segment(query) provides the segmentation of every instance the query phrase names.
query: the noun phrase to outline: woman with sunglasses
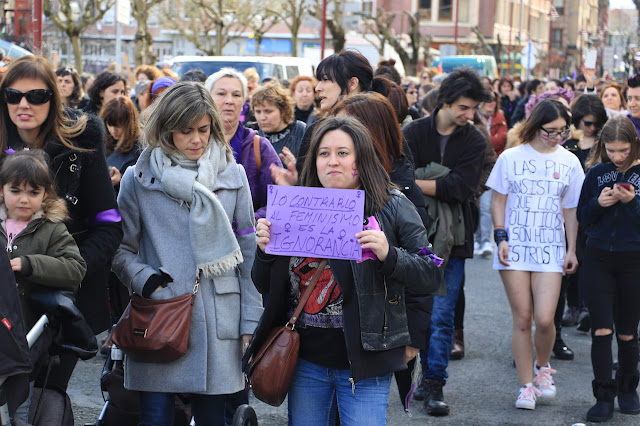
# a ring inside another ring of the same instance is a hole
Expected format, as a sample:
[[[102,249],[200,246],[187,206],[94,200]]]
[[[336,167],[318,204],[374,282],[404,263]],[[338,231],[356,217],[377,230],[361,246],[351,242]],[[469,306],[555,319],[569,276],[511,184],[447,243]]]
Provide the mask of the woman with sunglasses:
[[[36,56],[23,56],[11,64],[0,84],[0,89],[4,102],[0,102],[0,158],[23,149],[41,149],[48,155],[50,167],[55,177],[55,186],[59,196],[66,200],[70,218],[65,222],[69,231],[73,236],[88,267],[86,275],[76,296],[76,303],[96,334],[106,330],[111,324],[107,294],[107,282],[111,260],[122,238],[122,230],[114,192],[107,170],[104,143],[104,126],[97,117],[83,115],[78,111],[63,107],[56,77],[47,59]],[[61,365],[53,368],[48,382],[65,390],[77,359],[74,355],[61,355]]]
[[[584,172],[577,158],[559,146],[569,135],[570,113],[562,103],[554,100],[545,100],[536,105],[520,130],[521,145],[505,150],[498,159],[486,184],[494,190],[492,208],[495,241],[498,246],[494,259],[493,268],[499,270],[511,308],[513,317],[512,349],[521,387],[515,404],[517,408],[533,410],[537,400],[546,401],[555,398],[556,390],[552,376],[556,371],[551,368],[549,361],[555,339],[554,317],[563,273],[574,273],[577,267],[576,250],[577,222],[576,209],[584,176]],[[531,333],[532,319],[536,326],[533,343]],[[535,344],[536,361],[534,367],[533,348]]]

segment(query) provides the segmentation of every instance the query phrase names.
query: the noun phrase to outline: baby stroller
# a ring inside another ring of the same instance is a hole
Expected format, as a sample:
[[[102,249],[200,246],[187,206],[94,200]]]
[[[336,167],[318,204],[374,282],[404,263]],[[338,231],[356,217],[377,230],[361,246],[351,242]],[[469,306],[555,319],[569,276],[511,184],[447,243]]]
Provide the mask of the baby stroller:
[[[5,330],[0,331],[0,343],[4,343],[0,352],[2,358],[0,380],[5,379],[0,386],[0,394],[6,395],[6,399],[1,399],[0,404],[7,403],[0,408],[0,417],[2,426],[10,424],[9,418],[28,397],[30,376],[32,380],[45,365],[51,366],[57,355],[70,352],[85,360],[95,356],[98,350],[95,335],[74,303],[73,292],[44,288],[34,288],[31,294],[32,312],[43,315],[25,338],[22,316],[15,281],[8,257],[0,254],[0,311]],[[34,387],[28,419],[30,425],[73,425],[73,417],[69,397],[64,390],[47,388],[46,378],[43,387]],[[14,425],[26,425],[21,420],[14,420]]]

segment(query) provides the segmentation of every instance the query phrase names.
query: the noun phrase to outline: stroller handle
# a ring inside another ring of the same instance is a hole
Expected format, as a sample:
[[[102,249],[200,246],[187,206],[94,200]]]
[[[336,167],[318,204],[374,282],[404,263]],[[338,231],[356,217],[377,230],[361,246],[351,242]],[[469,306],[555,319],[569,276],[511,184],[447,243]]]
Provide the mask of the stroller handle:
[[[48,325],[49,324],[49,320],[46,314],[43,314],[40,318],[28,333],[26,337],[28,345],[30,349],[36,341],[42,334]]]

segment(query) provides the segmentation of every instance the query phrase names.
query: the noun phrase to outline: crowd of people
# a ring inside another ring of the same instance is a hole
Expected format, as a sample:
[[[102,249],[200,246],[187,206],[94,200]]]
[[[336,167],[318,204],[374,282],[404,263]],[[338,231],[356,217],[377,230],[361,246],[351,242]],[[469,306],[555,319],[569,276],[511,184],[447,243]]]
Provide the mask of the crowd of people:
[[[0,219],[27,326],[36,318],[28,294],[41,286],[75,290],[77,306],[96,335],[113,327],[131,293],[159,301],[195,292],[187,354],[167,364],[126,358],[124,386],[140,393],[140,425],[173,425],[175,394],[188,394],[197,425],[228,425],[237,407],[249,401],[243,374],[273,327],[286,323],[314,276],[322,290],[306,302],[296,323],[301,339],[300,354],[288,395],[289,424],[385,424],[392,373],[401,389],[416,368],[422,372],[414,396],[431,416],[450,414],[444,395],[449,361],[464,358],[465,261],[475,256],[494,257],[513,315],[512,348],[519,389],[514,384],[515,407],[529,410],[557,396],[551,359],[572,360],[575,354],[562,339],[561,327],[575,326],[591,334],[595,405],[586,412],[587,421],[602,422],[613,417],[615,398],[623,414],[640,414],[638,358],[639,291],[633,283],[640,255],[640,199],[640,74],[622,84],[597,78],[587,69],[574,80],[522,81],[504,75],[493,82],[470,68],[459,68],[444,76],[425,68],[418,78],[401,78],[393,60],[382,60],[375,69],[360,52],[346,50],[322,59],[313,76],[299,76],[289,82],[258,75],[255,69],[224,68],[209,76],[197,69],[181,74],[147,65],[136,68],[132,81],[113,71],[82,77],[72,68],[53,69],[46,59],[30,55],[11,62],[1,80],[0,125]],[[267,254],[271,224],[267,217],[267,189],[270,184],[365,190],[364,217],[375,217],[380,229],[366,229],[352,236],[374,259],[362,262]],[[79,358],[65,353],[47,375],[46,382],[65,390]],[[615,378],[612,345],[614,332],[619,349]],[[14,414],[26,422],[29,399]],[[42,386],[43,374],[33,374],[31,386]]]

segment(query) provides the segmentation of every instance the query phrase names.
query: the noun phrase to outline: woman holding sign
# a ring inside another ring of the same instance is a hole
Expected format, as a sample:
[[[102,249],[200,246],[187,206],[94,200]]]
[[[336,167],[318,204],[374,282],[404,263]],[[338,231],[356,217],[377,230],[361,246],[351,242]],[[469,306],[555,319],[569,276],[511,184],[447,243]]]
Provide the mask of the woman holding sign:
[[[522,409],[534,409],[538,398],[543,401],[555,398],[556,390],[552,376],[556,371],[550,367],[549,361],[555,338],[554,317],[563,273],[574,273],[577,267],[576,250],[577,223],[576,210],[584,175],[580,162],[575,156],[560,146],[570,134],[570,117],[567,109],[560,101],[544,100],[536,105],[519,131],[520,145],[504,151],[497,161],[487,182],[494,191],[492,206],[495,240],[498,246],[493,265],[500,273],[511,307],[513,318],[512,348],[521,387],[515,406]],[[532,318],[536,325],[533,343],[531,336]],[[537,357],[533,368],[533,347],[534,343]]]
[[[587,421],[602,422],[611,418],[614,410],[614,400],[617,395],[620,411],[625,414],[640,414],[640,401],[636,390],[640,376],[638,370],[638,337],[637,333],[640,316],[638,277],[640,273],[640,200],[635,193],[640,186],[640,144],[633,123],[624,115],[616,115],[604,125],[595,146],[594,154],[587,164],[591,166],[584,183],[578,207],[578,216],[587,236],[583,269],[586,301],[592,320],[592,340],[591,355],[594,378],[592,385],[596,403],[587,413]],[[611,347],[614,330],[617,338],[619,366],[614,381],[612,377],[613,365]]]
[[[143,142],[145,147],[135,166],[129,167],[122,178],[118,201],[122,212],[125,235],[113,261],[113,270],[129,290],[145,298],[165,300],[194,292],[194,284],[199,281],[194,301],[186,355],[169,363],[139,362],[126,357],[125,388],[140,391],[141,425],[173,425],[174,393],[190,393],[193,413],[198,425],[225,425],[225,402],[238,397],[245,387],[240,362],[262,312],[261,300],[249,276],[255,252],[254,221],[251,195],[244,169],[234,161],[231,147],[224,137],[223,126],[211,95],[201,84],[181,82],[172,86],[144,112]]]
[[[342,424],[385,424],[391,372],[407,369],[406,363],[415,357],[424,341],[423,329],[412,329],[407,317],[427,308],[429,295],[439,288],[441,273],[428,249],[429,243],[422,221],[409,200],[398,191],[393,190],[387,173],[378,159],[368,131],[359,121],[350,117],[330,117],[319,123],[314,133],[300,182],[307,187],[365,190],[364,214],[370,224],[376,223],[378,228],[361,231],[353,236],[370,253],[359,262],[333,259],[321,270],[314,294],[305,304],[296,324],[301,337],[300,354],[288,396],[290,424],[335,424],[332,402],[336,398]],[[264,314],[245,359],[258,351],[271,329],[286,323],[304,290],[318,269],[321,259],[301,256],[276,256],[265,253],[265,245],[271,241],[270,222],[266,219],[260,219],[257,226],[256,239],[259,247],[251,275],[259,291],[271,294]]]

